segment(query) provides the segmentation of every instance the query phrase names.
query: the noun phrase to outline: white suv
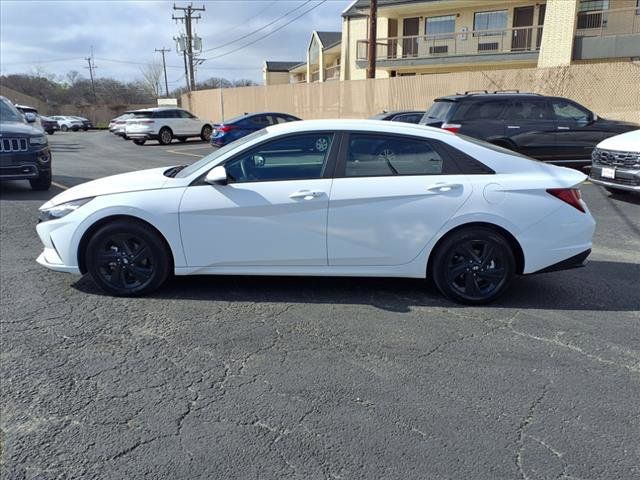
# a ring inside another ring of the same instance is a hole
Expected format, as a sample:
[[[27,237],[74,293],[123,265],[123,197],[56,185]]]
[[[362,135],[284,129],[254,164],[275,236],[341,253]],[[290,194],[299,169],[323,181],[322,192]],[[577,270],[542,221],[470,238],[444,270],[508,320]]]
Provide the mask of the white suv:
[[[67,132],[68,130],[77,131],[83,128],[83,122],[76,118],[69,116],[52,116],[49,117],[57,122],[62,132]]]
[[[145,109],[134,112],[135,116],[126,120],[125,135],[139,145],[143,145],[148,139],[156,139],[160,144],[167,145],[175,138],[183,142],[190,137],[199,137],[204,141],[209,141],[212,131],[212,122],[200,119],[185,110],[173,107]]]
[[[640,129],[608,138],[598,144],[592,154],[592,167],[590,173],[590,179],[594,183],[602,186],[614,194],[630,192],[640,193]]]

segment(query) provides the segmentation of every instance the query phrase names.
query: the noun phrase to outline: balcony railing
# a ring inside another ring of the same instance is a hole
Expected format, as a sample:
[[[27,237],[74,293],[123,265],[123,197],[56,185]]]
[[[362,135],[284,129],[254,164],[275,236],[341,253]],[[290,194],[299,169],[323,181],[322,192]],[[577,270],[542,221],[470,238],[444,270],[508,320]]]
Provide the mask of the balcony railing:
[[[312,72],[311,75],[311,82],[318,82],[320,77],[320,74],[319,69],[318,71]]]
[[[635,34],[640,34],[640,7],[633,7],[629,8],[615,9],[583,12],[578,13],[576,37],[609,36]]]
[[[339,80],[340,76],[340,65],[334,65],[336,66],[329,67],[324,69],[324,81],[337,80]]]
[[[426,58],[437,58],[441,57],[531,52],[539,50],[542,33],[542,26],[532,26],[530,27],[520,27],[495,30],[462,31],[444,34],[380,38],[376,43],[376,57],[378,61],[386,60]],[[368,40],[359,40],[357,44],[357,60],[367,60]]]

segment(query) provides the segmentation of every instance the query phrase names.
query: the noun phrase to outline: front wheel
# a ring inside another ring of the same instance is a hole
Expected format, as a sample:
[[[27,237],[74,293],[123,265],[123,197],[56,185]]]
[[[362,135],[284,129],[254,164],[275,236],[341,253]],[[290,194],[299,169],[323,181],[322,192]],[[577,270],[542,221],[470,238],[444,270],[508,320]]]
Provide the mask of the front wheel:
[[[118,296],[135,296],[149,293],[160,287],[168,277],[170,269],[170,254],[162,239],[151,227],[146,224],[128,221],[115,221],[104,226],[95,233],[88,243],[86,253],[86,265],[89,273],[98,286],[108,293]]]
[[[166,127],[164,127],[160,130],[158,138],[159,143],[163,145],[167,145],[171,143],[173,137],[172,133],[170,129]]]
[[[206,125],[202,127],[201,134],[201,140],[208,142],[210,140],[212,133],[212,127],[208,125]]]
[[[440,291],[449,298],[457,302],[474,305],[489,303],[499,297],[509,287],[515,272],[515,258],[511,247],[504,237],[491,229],[479,227],[471,227],[454,233],[445,239],[434,254],[432,265],[433,280]]]
[[[134,139],[133,142],[134,144],[139,145],[141,146],[145,144],[146,140],[144,139]]]
[[[49,170],[40,172],[39,178],[29,180],[32,190],[39,191],[44,191],[49,190],[52,183],[52,174],[51,170]]]
[[[69,129],[67,125],[62,125],[60,128],[62,132],[67,132]]]
[[[56,132],[54,131],[56,130],[50,129],[46,131],[48,133],[46,134],[52,135]]]

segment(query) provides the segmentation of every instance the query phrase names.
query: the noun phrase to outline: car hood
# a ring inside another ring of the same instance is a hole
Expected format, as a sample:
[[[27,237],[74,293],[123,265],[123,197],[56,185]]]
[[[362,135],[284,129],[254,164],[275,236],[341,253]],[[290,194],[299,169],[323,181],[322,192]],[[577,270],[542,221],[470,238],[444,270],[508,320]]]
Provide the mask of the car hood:
[[[640,152],[640,129],[639,129],[611,137],[604,140],[597,145],[597,148],[608,150],[623,151]]]
[[[41,135],[42,131],[38,128],[36,128],[28,124],[19,122],[2,122],[0,125],[0,135],[12,135],[16,134],[23,135]]]
[[[169,178],[162,174],[169,168],[167,167],[156,168],[138,171],[111,176],[91,181],[69,188],[42,205],[41,209],[45,209],[60,204],[79,199],[113,194],[157,189],[162,188]]]

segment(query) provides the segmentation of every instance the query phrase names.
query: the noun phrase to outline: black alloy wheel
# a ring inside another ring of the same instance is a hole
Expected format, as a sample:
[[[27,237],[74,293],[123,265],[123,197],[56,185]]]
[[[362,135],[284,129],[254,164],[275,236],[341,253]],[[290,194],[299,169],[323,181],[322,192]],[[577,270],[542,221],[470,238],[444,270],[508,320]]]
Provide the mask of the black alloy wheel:
[[[145,144],[146,140],[144,139],[135,139],[134,138],[133,143],[140,146]]]
[[[159,143],[163,145],[167,145],[171,143],[173,137],[172,133],[170,129],[166,127],[164,127],[160,130],[158,138]]]
[[[94,280],[102,289],[111,294],[119,296],[131,296],[145,294],[158,288],[166,279],[169,273],[169,254],[165,245],[154,230],[147,225],[125,221],[117,221],[100,228],[89,242],[86,253],[87,269]]]
[[[495,299],[504,292],[512,280],[515,270],[515,259],[511,248],[507,241],[497,232],[480,227],[466,229],[455,233],[444,241],[436,253],[433,264],[433,274],[436,285],[443,294],[455,301],[468,304],[482,304],[487,303]]]

